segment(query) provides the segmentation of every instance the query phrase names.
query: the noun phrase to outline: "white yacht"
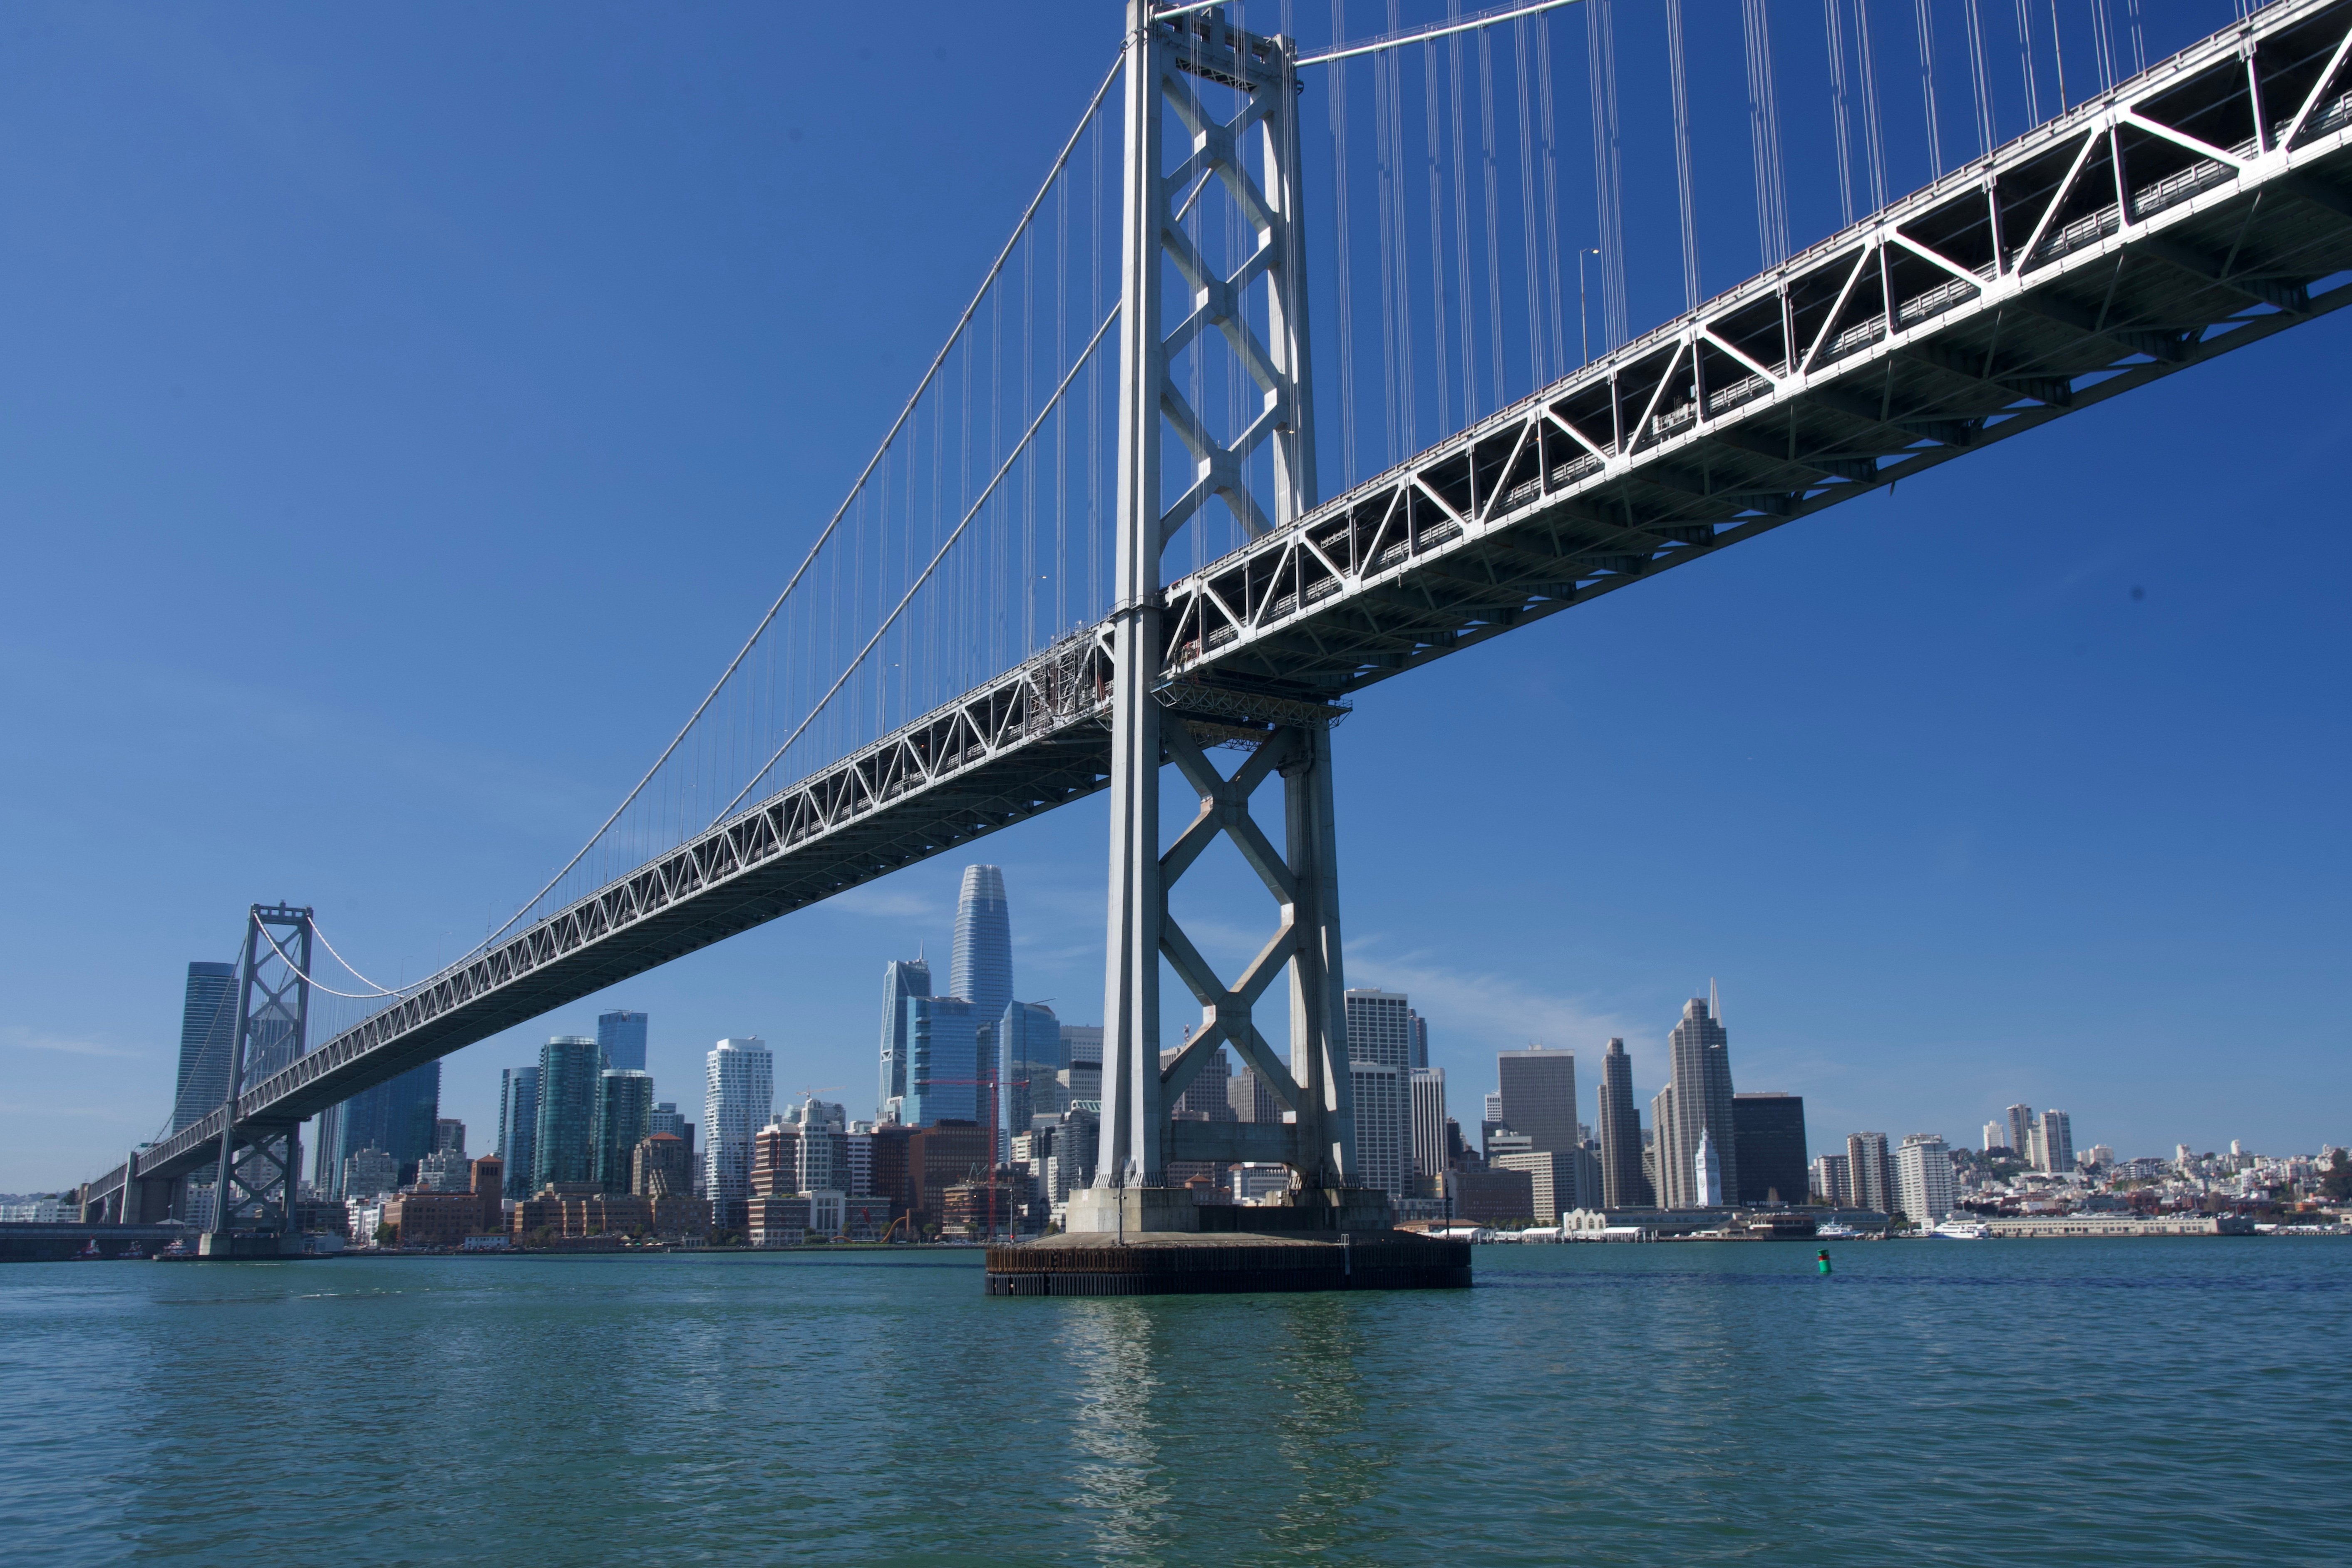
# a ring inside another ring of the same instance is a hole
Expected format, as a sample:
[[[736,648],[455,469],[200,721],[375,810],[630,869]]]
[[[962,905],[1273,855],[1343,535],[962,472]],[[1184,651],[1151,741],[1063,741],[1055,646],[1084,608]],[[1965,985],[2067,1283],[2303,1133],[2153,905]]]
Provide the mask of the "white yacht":
[[[1933,1227],[1931,1235],[1938,1238],[1975,1240],[1986,1239],[1989,1236],[1989,1227],[1982,1222],[1952,1216]]]

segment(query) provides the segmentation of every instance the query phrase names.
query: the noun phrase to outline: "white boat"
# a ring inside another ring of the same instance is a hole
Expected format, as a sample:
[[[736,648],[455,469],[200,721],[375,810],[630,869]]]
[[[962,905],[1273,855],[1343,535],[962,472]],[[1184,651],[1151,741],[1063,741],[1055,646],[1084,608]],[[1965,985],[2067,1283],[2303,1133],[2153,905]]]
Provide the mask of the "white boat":
[[[1956,1217],[1948,1219],[1935,1226],[1930,1234],[1937,1237],[1949,1239],[1979,1240],[1989,1237],[1989,1228],[1983,1222],[1964,1220]]]
[[[1837,1221],[1826,1221],[1818,1226],[1815,1233],[1816,1238],[1823,1240],[1849,1240],[1861,1238],[1863,1233],[1854,1227]]]

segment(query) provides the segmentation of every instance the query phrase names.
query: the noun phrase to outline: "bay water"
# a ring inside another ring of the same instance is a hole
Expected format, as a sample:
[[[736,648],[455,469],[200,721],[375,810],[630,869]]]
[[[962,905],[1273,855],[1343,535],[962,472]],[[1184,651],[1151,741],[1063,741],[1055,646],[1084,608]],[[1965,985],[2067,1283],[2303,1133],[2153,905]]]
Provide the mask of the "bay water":
[[[1832,1244],[1835,1273],[1816,1273],[1813,1247],[1782,1243],[1481,1247],[1470,1291],[1066,1300],[985,1299],[976,1251],[369,1258],[257,1264],[83,1263],[0,1268],[0,1551],[19,1563],[2341,1563],[2352,1544],[2352,1244],[2329,1237]]]

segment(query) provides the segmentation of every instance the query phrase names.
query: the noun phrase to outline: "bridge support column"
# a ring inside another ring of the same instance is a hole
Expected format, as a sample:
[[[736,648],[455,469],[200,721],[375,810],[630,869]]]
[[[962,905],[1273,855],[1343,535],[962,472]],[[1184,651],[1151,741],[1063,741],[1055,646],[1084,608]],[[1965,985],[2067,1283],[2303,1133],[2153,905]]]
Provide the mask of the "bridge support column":
[[[225,1237],[239,1226],[281,1231],[290,1226],[299,1184],[299,1121],[265,1127],[239,1123],[239,1110],[248,1066],[262,1079],[292,1064],[304,1051],[314,924],[310,908],[251,905],[243,951],[209,1236]]]
[[[1102,1120],[1094,1187],[1072,1194],[1068,1225],[1075,1233],[1195,1231],[1204,1221],[1190,1193],[1167,1184],[1171,1162],[1253,1160],[1289,1164],[1297,1190],[1278,1228],[1337,1230],[1387,1226],[1386,1196],[1350,1192],[1355,1150],[1343,1015],[1329,724],[1344,711],[1307,692],[1244,690],[1170,679],[1160,573],[1166,542],[1220,506],[1251,537],[1299,517],[1315,500],[1295,54],[1290,39],[1254,37],[1226,24],[1222,7],[1157,16],[1152,0],[1129,0],[1126,81],[1117,602],[1113,618],[1111,807]],[[1283,911],[1277,933],[1238,981],[1227,986],[1168,913],[1168,889],[1220,834],[1230,838]],[[1213,1054],[1229,1044],[1273,1092],[1287,1120],[1244,1126],[1171,1120],[1171,1110]],[[1233,354],[1258,393],[1255,408],[1231,412],[1245,427],[1219,433],[1190,405],[1178,357]],[[1182,185],[1186,208],[1212,189],[1257,237],[1259,251],[1227,278],[1194,247],[1172,202]],[[1167,1060],[1160,1049],[1160,968],[1164,958],[1202,1005],[1202,1024]],[[1170,763],[1196,788],[1201,809],[1171,847],[1160,849],[1160,775]],[[1253,1023],[1252,1007],[1286,970],[1290,973],[1291,1059],[1285,1065]],[[1278,770],[1284,779],[1285,848],[1280,852],[1250,816],[1250,796]],[[1163,489],[1162,450],[1171,437],[1191,459],[1172,498]],[[1210,763],[1207,747],[1247,746],[1250,755],[1229,775]],[[1162,306],[1170,276],[1185,285],[1173,324]],[[1165,164],[1179,142],[1180,179]]]

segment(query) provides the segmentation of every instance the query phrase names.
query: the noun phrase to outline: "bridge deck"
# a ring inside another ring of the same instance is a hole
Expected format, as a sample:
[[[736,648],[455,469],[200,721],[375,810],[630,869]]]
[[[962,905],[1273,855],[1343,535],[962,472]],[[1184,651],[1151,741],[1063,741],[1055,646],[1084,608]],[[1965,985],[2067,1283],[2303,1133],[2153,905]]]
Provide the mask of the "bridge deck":
[[[1165,678],[1170,705],[1243,727],[1328,713],[1330,700],[2333,311],[2352,293],[2352,0],[2273,5],[1436,447],[1167,589]],[[663,963],[1100,788],[1109,766],[1099,634],[1065,643],[902,731],[786,790],[459,967],[256,1085],[240,1099],[239,1123],[296,1121],[415,1067]],[[222,1133],[219,1110],[141,1157],[142,1178],[193,1170]],[[122,1185],[120,1166],[89,1189],[100,1196]]]

